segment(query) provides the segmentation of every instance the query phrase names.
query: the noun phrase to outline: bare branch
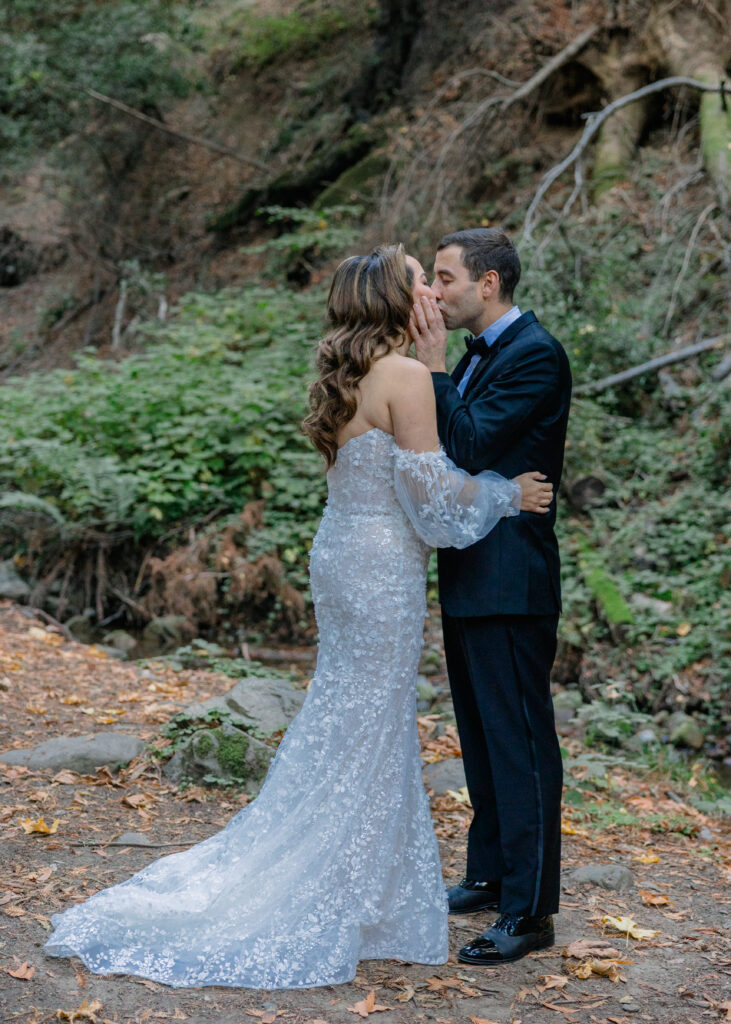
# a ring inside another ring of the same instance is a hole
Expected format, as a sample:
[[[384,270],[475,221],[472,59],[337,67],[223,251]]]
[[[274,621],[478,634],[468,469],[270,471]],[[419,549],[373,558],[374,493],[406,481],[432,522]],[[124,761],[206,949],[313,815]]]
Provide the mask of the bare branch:
[[[664,323],[664,330],[667,331],[673,316],[680,286],[689,266],[691,255],[701,228],[706,219],[716,207],[716,203],[710,203],[705,208],[697,219],[690,236],[689,240],[679,272],[674,283]]]
[[[715,348],[722,348],[728,341],[731,335],[727,333],[694,344],[656,358],[634,367],[620,372],[594,382],[590,382],[574,388],[574,395],[595,394],[648,372],[654,371],[672,363],[682,361],[700,353]]]
[[[268,174],[272,173],[272,168],[267,164],[255,158],[247,156],[211,140],[174,129],[159,120],[134,109],[119,101],[100,93],[93,89],[88,88],[84,91],[93,98],[112,107],[165,133],[194,145],[198,145],[256,168]]]
[[[510,106],[527,98],[549,78],[554,72],[567,63],[582,50],[601,28],[601,23],[594,23],[582,32],[564,48],[556,54],[532,76],[521,85],[510,95],[491,96],[481,102],[463,122],[450,134],[442,148],[431,175],[432,180],[438,178],[449,152],[455,143],[465,131],[480,123],[489,110],[496,107],[500,108],[500,113],[504,113]],[[436,197],[426,220],[431,220],[442,199],[442,187],[436,189]]]
[[[537,211],[540,204],[550,187],[576,160],[584,151],[605,120],[614,112],[650,94],[677,86],[688,86],[703,92],[721,93],[723,85],[713,86],[699,80],[680,76],[672,76],[652,83],[622,97],[611,103],[600,112],[588,115],[587,124],[580,139],[568,155],[545,175],[526,213],[522,238],[527,242],[531,239]]]

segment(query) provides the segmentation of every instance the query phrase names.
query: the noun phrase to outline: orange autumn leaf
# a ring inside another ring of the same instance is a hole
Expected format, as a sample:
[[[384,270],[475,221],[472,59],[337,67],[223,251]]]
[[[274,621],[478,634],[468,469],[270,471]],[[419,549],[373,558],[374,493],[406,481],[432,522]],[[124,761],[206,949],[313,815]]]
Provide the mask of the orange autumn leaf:
[[[660,859],[658,855],[651,851],[648,854],[634,856],[632,859],[646,865],[655,864],[660,862]]]
[[[42,817],[36,819],[26,818],[21,820],[20,824],[26,834],[37,833],[51,835],[56,833],[61,819],[57,819],[49,826]]]
[[[638,892],[644,904],[651,906],[664,906],[669,904],[670,900],[666,896],[659,894],[643,890],[639,890]]]
[[[76,1010],[72,1011],[57,1010],[56,1015],[59,1020],[66,1021],[72,1024],[77,1021],[89,1021],[93,1024],[98,1024],[98,1019],[96,1015],[102,1008],[102,1002],[96,999],[89,1002],[87,998],[82,1003]]]
[[[348,1012],[356,1013],[364,1018],[373,1013],[387,1011],[392,1008],[381,1005],[375,1003],[375,991],[371,990],[364,1000],[358,1002],[352,1007],[347,1007]]]
[[[138,809],[146,806],[150,803],[152,798],[147,794],[141,793],[125,795],[121,800],[121,803],[134,809]]]
[[[10,906],[6,906],[3,912],[6,915],[12,917],[18,917],[23,916],[27,913],[23,908],[15,904],[11,904]]]
[[[11,968],[7,968],[7,973],[14,978],[22,980],[30,980],[33,978],[35,971],[35,967],[31,966],[26,962],[25,962],[15,969]]]

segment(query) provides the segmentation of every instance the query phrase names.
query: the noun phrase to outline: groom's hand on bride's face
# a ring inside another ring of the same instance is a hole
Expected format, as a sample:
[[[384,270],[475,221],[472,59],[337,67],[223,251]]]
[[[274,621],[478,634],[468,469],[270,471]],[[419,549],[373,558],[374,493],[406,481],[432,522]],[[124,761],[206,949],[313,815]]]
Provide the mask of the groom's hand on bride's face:
[[[438,306],[436,300],[423,295],[414,305],[410,319],[409,332],[413,342],[417,358],[433,372],[446,372],[446,357],[447,333],[441,311]]]

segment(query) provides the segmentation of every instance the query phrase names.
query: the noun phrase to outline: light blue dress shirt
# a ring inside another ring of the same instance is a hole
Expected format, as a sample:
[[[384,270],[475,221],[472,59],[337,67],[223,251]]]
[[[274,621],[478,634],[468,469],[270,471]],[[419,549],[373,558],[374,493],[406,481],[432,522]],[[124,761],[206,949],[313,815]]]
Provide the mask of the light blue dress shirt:
[[[522,315],[520,309],[514,304],[509,310],[484,330],[480,336],[484,339],[488,347],[492,346],[506,328]],[[473,373],[482,356],[476,353],[472,358],[465,372],[457,386],[458,392],[462,396]]]

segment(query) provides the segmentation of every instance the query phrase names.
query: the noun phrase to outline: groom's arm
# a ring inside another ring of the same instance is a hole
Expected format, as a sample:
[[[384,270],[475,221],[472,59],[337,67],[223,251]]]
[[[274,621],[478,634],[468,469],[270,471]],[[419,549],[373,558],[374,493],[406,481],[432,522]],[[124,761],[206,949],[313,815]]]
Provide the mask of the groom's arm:
[[[468,405],[463,399],[447,372],[432,372],[432,380],[436,397],[438,433],[448,455],[462,468],[473,473],[490,468],[542,415],[547,401],[555,394],[559,384],[559,358],[553,346],[540,342],[521,346],[520,357],[512,362],[500,375],[485,383],[477,392],[472,391]]]

